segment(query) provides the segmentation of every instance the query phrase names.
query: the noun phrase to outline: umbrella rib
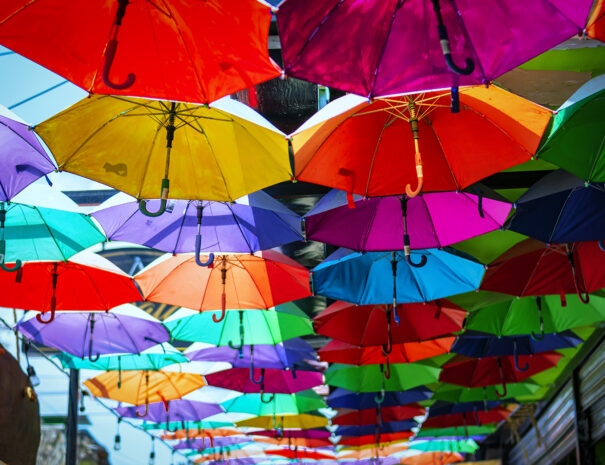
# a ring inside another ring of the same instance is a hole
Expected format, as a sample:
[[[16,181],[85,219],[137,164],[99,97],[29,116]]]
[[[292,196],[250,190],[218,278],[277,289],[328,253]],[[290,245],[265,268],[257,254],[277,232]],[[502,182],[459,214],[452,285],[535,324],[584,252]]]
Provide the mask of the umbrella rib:
[[[483,82],[487,83],[491,81],[485,74],[483,67],[473,43],[471,40],[469,33],[463,18],[461,14],[456,14],[455,16],[459,25],[468,44],[474,59],[477,63],[480,70],[483,78]],[[460,11],[456,3],[456,0],[450,0],[454,9],[454,11],[458,12]]]
[[[440,138],[430,119],[427,118],[423,120],[426,121],[428,127],[430,127],[439,145],[442,154],[453,180],[456,187],[455,191],[456,190],[460,190],[461,188],[456,177],[454,173],[451,165],[445,151]]]
[[[33,145],[33,144],[23,137],[11,127],[5,124],[1,125],[3,126],[7,129],[14,135],[24,142],[44,158],[48,161],[49,161],[51,165],[53,165],[52,161],[48,160],[48,158],[43,156],[47,154],[45,153],[40,153],[40,150]]]
[[[235,223],[237,226],[249,249],[250,253],[254,253],[254,251],[250,243],[246,234],[245,234],[243,229],[232,207],[229,203],[225,203],[225,204],[229,210],[230,211]]]
[[[368,196],[368,193],[372,176],[374,163],[375,162],[378,149],[382,140],[383,135],[386,129],[395,119],[390,119],[387,117],[385,122],[382,128],[377,142],[375,146],[370,165],[370,168],[368,172],[368,176],[366,184],[365,192],[365,196]]]
[[[258,292],[258,293],[262,300],[265,306],[264,309],[269,309],[271,306],[267,304],[267,302],[258,285],[252,274],[248,269],[244,267],[247,273]],[[268,277],[268,272],[267,268],[269,264],[273,264],[273,262],[269,260],[264,260],[265,264],[265,271]],[[271,296],[272,303],[274,303],[272,293]]]
[[[552,240],[556,230],[557,230],[558,226],[563,214],[563,212],[572,194],[574,193],[575,189],[572,189],[566,197],[562,207],[560,209],[555,222],[554,226],[550,235],[549,236],[549,242],[552,242]]]
[[[184,223],[185,221],[187,216],[187,212],[192,202],[190,199],[186,204],[185,209],[183,213],[180,226],[178,230],[177,238],[176,238],[172,253],[175,254],[178,247],[179,242],[183,229]]]
[[[63,258],[63,261],[66,262],[67,258],[63,253],[59,244],[52,231],[44,219],[38,207],[34,206],[33,208],[39,216],[41,220],[43,225],[47,230],[51,238],[58,250],[60,254]],[[32,242],[35,244],[35,241]]]
[[[489,218],[491,220],[496,224],[498,228],[501,226],[499,222],[492,216],[490,212],[485,210],[486,209],[482,209],[485,216]],[[478,200],[477,201],[473,200],[470,196],[471,194],[465,192],[461,192],[461,194],[465,196],[467,199],[473,203],[473,205],[478,207]],[[510,214],[510,210],[509,208],[509,212]],[[478,195],[477,198],[478,199]]]
[[[428,207],[428,204],[424,198],[422,194],[418,196],[426,212],[436,239],[437,241],[438,247],[443,247],[443,246],[437,233],[437,229],[434,223],[432,216]]]

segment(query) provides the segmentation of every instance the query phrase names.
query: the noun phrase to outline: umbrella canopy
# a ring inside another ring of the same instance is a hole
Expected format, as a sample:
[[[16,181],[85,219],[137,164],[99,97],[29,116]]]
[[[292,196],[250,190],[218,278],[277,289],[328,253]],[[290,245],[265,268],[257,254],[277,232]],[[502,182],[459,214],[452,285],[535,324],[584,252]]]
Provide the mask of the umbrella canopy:
[[[309,272],[295,261],[275,251],[262,251],[252,255],[242,254],[216,255],[213,267],[200,267],[196,262],[196,257],[190,254],[183,254],[176,256],[165,255],[156,260],[136,275],[135,279],[147,300],[162,303],[181,306],[202,311],[222,309],[220,319],[212,318],[216,323],[225,316],[225,309],[267,309],[286,302],[309,296]],[[204,256],[203,262],[209,257]]]
[[[0,174],[0,201],[8,201],[30,184],[41,177],[53,171],[55,167],[34,133],[19,117],[0,105],[0,152],[3,168]]]
[[[465,326],[469,330],[485,332],[499,336],[509,336],[545,333],[549,334],[561,332],[569,329],[592,324],[605,320],[605,302],[602,297],[591,296],[591,302],[583,304],[576,295],[567,295],[563,304],[559,296],[543,296],[514,299],[494,304],[470,313]]]
[[[605,239],[605,233],[602,232],[605,226],[605,183],[596,183],[585,186],[584,181],[561,169],[546,176],[536,183],[517,200],[515,213],[507,226],[512,230],[548,243],[561,243],[598,240]]]
[[[131,277],[103,257],[87,251],[83,251],[73,256],[69,261],[41,262],[27,262],[15,273],[0,271],[0,286],[3,291],[0,300],[1,306],[51,313],[49,322],[53,320],[55,310],[108,310],[118,305],[140,300],[141,296]],[[43,322],[39,314],[37,320]]]
[[[46,346],[58,349],[81,359],[88,357],[94,358],[98,354],[104,355],[111,354],[139,354],[158,344],[167,342],[170,337],[168,332],[157,319],[132,304],[125,304],[114,308],[107,312],[57,312],[53,324],[49,325],[39,322],[34,316],[34,312],[27,314],[23,320],[16,325],[16,329],[29,339]],[[128,363],[123,359],[124,367]]]
[[[539,157],[557,165],[574,174],[587,182],[605,182],[605,163],[602,158],[605,149],[601,129],[605,120],[602,112],[605,107],[605,76],[598,76],[582,86],[555,112],[552,126],[546,140],[538,152]]]
[[[502,384],[504,388],[500,397],[507,397],[506,384],[519,382],[545,370],[556,366],[561,357],[559,353],[553,351],[527,356],[521,355],[515,360],[513,356],[488,357],[477,359],[458,355],[444,365],[439,376],[439,381],[469,387],[476,387]],[[519,369],[523,365],[523,370]]]
[[[336,433],[340,436],[364,436],[372,434],[376,435],[384,433],[388,434],[406,431],[409,431],[413,428],[418,426],[417,422],[413,420],[403,420],[403,421],[384,423],[381,425],[377,424],[379,423],[361,426],[357,425],[347,426],[339,426]]]
[[[432,428],[441,428],[470,425],[481,425],[493,423],[498,423],[507,419],[512,412],[512,408],[497,406],[488,411],[476,410],[477,411],[457,413],[428,418],[423,424],[423,427]],[[515,409],[518,406],[514,405]]]
[[[347,409],[332,418],[332,425],[366,425],[380,423],[396,422],[413,418],[417,416],[421,416],[425,414],[425,409],[417,404],[410,404],[401,406],[382,407],[378,410],[373,408],[361,410],[350,411]]]
[[[273,369],[255,368],[253,371],[245,368],[232,368],[232,369],[210,374],[206,376],[206,380],[209,385],[246,393],[273,393],[290,394],[299,392],[322,384],[322,374],[318,372],[306,371],[289,371]],[[263,396],[263,401],[267,400]]]
[[[280,5],[277,16],[286,74],[370,98],[406,92],[471,84],[485,84],[582,31],[592,4],[590,0],[552,3],[546,0],[531,0],[520,11],[514,2],[484,1],[479,6],[471,2],[452,4],[448,2],[433,2],[433,7],[425,2],[367,1],[344,4],[340,2],[289,0]]]
[[[156,423],[170,423],[170,421],[198,421],[224,412],[224,410],[220,405],[189,400],[179,399],[162,402],[163,401],[150,403],[147,408],[147,414],[141,416],[141,407],[118,407],[115,409],[120,417],[138,418]]]
[[[288,302],[270,310],[233,310],[227,311],[224,318],[218,323],[213,323],[213,318],[217,316],[214,312],[180,311],[169,318],[164,323],[170,332],[173,339],[188,341],[195,341],[211,344],[216,347],[225,346],[233,347],[243,345],[274,345],[298,336],[313,334],[312,323],[296,304]],[[255,346],[255,360],[259,354]],[[220,357],[218,351],[214,355]]]
[[[291,430],[285,430],[281,431],[275,430],[267,430],[255,431],[247,434],[258,436],[264,436],[272,438],[293,439],[326,439],[330,437],[330,433],[324,429],[311,429],[297,430],[293,429]]]
[[[403,250],[406,244],[405,234],[409,236],[409,246],[413,249],[419,249],[443,247],[502,227],[510,211],[510,204],[466,193],[448,192],[423,194],[411,199],[394,196],[365,199],[355,194],[353,204],[348,204],[347,193],[343,191],[332,190],[322,198],[304,218],[307,238],[359,251]]]
[[[169,344],[165,343],[146,350],[139,354],[127,354],[109,355],[101,356],[97,359],[83,358],[76,356],[63,353],[57,356],[64,368],[75,369],[86,369],[110,371],[133,370],[158,370],[171,364],[187,362],[187,358],[179,351]]]
[[[160,4],[105,1],[87,3],[46,0],[32,5],[19,1],[4,4],[0,10],[0,43],[58,73],[92,94],[118,94],[207,103],[279,75],[280,69],[269,59],[267,44],[271,9],[265,3],[249,0],[211,1],[193,4],[186,2],[170,1]]]
[[[456,452],[463,453],[474,453],[480,446],[471,438],[467,439],[457,440],[448,439],[424,441],[415,442],[409,445],[409,450],[416,450],[428,452],[431,451]]]
[[[291,368],[305,360],[316,360],[315,350],[301,338],[293,338],[274,345],[245,345],[239,349],[226,346],[217,347],[200,344],[192,344],[183,354],[191,361],[204,361],[229,362],[233,367],[244,368],[253,365],[258,368],[267,368],[284,369]]]
[[[240,421],[235,424],[239,427],[250,427],[268,429],[273,429],[277,428],[284,429],[294,429],[305,430],[319,428],[327,426],[330,422],[325,418],[320,416],[308,414],[301,414],[299,415],[265,416],[256,417]]]
[[[284,442],[284,438],[277,438],[261,436],[254,436],[254,441],[263,443],[270,444],[277,446],[283,446],[286,441],[288,448],[296,447],[311,448],[329,448],[333,446],[333,443],[328,439],[295,438],[289,438]]]
[[[267,194],[259,191],[237,199],[234,203],[224,202],[175,200],[168,203],[166,214],[151,219],[140,212],[138,203],[134,201],[119,202],[125,197],[130,200],[134,200],[123,194],[117,194],[118,199],[110,198],[95,211],[92,215],[101,225],[109,240],[119,240],[143,245],[171,253],[194,252],[196,248],[197,234],[201,237],[199,250],[203,251],[252,253],[256,251],[268,249],[303,239],[300,224],[300,217]],[[159,201],[151,201],[152,210],[158,209],[153,204]],[[200,229],[198,230],[198,211]]]
[[[280,449],[278,450],[266,450],[264,453],[270,456],[278,456],[283,457],[289,459],[308,459],[312,460],[331,459],[335,458],[333,454],[328,454],[311,450],[299,449],[292,450],[290,449]]]
[[[460,462],[464,460],[464,458],[460,453],[456,452],[430,451],[432,452],[423,452],[400,458],[400,465],[443,465],[451,463]],[[413,453],[417,451],[409,451]]]
[[[356,393],[343,388],[337,388],[331,392],[327,399],[328,405],[332,408],[348,408],[358,410],[380,407],[385,407],[403,405],[427,400],[432,396],[432,391],[425,387],[417,387],[403,391],[399,391],[385,392],[382,400],[379,404],[375,401],[380,392]]]
[[[313,288],[316,294],[361,305],[395,303],[425,302],[477,289],[483,276],[484,269],[482,265],[443,250],[431,249],[412,251],[408,257],[402,252],[372,252],[364,253],[354,252],[347,249],[338,249],[312,270]]]
[[[427,361],[413,363],[401,364],[381,365],[374,365],[356,366],[336,364],[331,365],[325,373],[326,384],[347,389],[357,392],[402,391],[438,381],[440,368]],[[390,378],[384,378],[390,373]]]
[[[494,86],[465,88],[460,90],[461,111],[457,114],[450,114],[450,91],[434,91],[369,101],[365,98],[349,95],[331,102],[309,120],[292,135],[297,179],[322,185],[369,197],[406,194],[411,197],[421,192],[452,191],[460,190],[492,174],[529,160],[536,150],[551,116],[551,111]]]
[[[227,436],[240,435],[241,433],[234,428],[234,424],[230,422],[223,422],[203,420],[204,421],[193,421],[162,423],[142,423],[143,430],[169,430],[170,432],[162,435],[162,439],[179,439],[201,437],[223,437]],[[186,429],[178,429],[183,427]]]
[[[204,379],[201,375],[185,373],[179,373],[160,371],[144,371],[128,371],[120,374],[114,371],[109,371],[85,381],[84,384],[94,396],[107,398],[136,405],[140,405],[158,402],[164,402],[180,398],[186,394],[206,385]],[[141,415],[147,415],[146,407]],[[119,380],[121,376],[121,384],[118,388]]]
[[[446,301],[438,301],[426,303],[399,304],[395,313],[388,305],[363,305],[357,306],[344,302],[335,302],[314,318],[314,328],[318,334],[351,344],[359,345],[364,347],[393,344],[393,348],[397,344],[422,341],[445,335],[462,330],[466,312],[458,307]]]
[[[454,337],[444,337],[442,338],[420,342],[411,342],[392,345],[391,353],[387,354],[383,353],[382,346],[376,346],[362,347],[350,344],[336,339],[331,341],[318,351],[318,355],[322,361],[333,363],[340,363],[354,365],[366,365],[386,363],[409,363],[448,353],[455,339]],[[408,323],[402,323],[402,327]]]
[[[553,294],[558,295],[577,293],[583,302],[588,302],[590,293],[605,287],[605,269],[601,265],[601,260],[605,255],[596,241],[564,244],[552,244],[548,245],[533,239],[527,239],[514,246],[489,264],[481,286],[482,290],[494,291],[518,296],[547,295]]]
[[[484,264],[488,264],[512,247],[528,237],[509,230],[498,230],[457,243],[451,247],[462,252],[463,252],[475,258]]]
[[[375,434],[360,436],[342,436],[339,442],[339,445],[346,446],[352,446],[356,447],[363,446],[369,446],[377,444],[376,440],[377,438]],[[380,435],[378,444],[393,442],[401,442],[406,440],[413,436],[414,432],[398,432],[396,433],[388,433]]]
[[[605,42],[605,1],[601,0],[597,0],[596,4],[590,17],[587,25],[586,30],[588,36]]]
[[[455,403],[441,401],[437,401],[430,407],[429,411],[428,418],[459,413],[474,412],[484,410],[490,410],[500,405],[501,401],[483,401]]]
[[[234,398],[222,403],[222,407],[228,412],[248,413],[255,416],[270,415],[287,415],[303,413],[318,409],[325,408],[326,404],[320,396],[311,390],[292,394],[275,394],[268,403],[261,394],[245,394]]]
[[[497,390],[498,386],[486,386],[474,388],[462,388],[454,384],[440,383],[438,387],[436,388],[432,398],[435,400],[441,400],[454,403],[479,402],[488,402],[494,400],[502,401],[502,397]],[[523,382],[506,385],[507,397],[511,399],[526,398],[535,400],[540,391],[543,386],[530,380],[527,380]]]
[[[202,451],[208,448],[224,448],[235,445],[243,445],[251,442],[251,439],[247,437],[238,437],[233,436],[229,437],[209,438],[203,437],[190,440],[180,441],[171,447],[178,450],[191,449]]]
[[[189,104],[122,97],[96,95],[83,100],[36,126],[36,130],[54,154],[59,168],[103,183],[141,199],[162,197],[161,209],[151,214],[160,214],[166,208],[166,198],[231,201],[268,186],[292,178],[286,141],[283,134],[250,108],[233,100],[225,99],[209,107]],[[140,206],[143,212],[150,213],[143,202]]]

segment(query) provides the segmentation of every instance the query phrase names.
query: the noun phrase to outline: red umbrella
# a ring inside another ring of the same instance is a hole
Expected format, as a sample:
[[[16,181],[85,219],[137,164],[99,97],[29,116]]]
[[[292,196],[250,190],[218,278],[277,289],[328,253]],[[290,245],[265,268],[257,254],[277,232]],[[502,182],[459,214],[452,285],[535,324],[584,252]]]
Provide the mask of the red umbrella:
[[[438,381],[468,387],[478,387],[502,384],[503,388],[503,393],[495,391],[498,396],[502,397],[506,396],[506,384],[519,382],[545,370],[556,366],[562,355],[554,351],[530,355],[518,355],[518,362],[520,366],[528,366],[524,371],[516,370],[515,356],[508,356],[477,358],[471,358],[461,355],[457,355],[444,365]]]
[[[339,445],[356,447],[357,446],[363,446],[372,444],[376,444],[377,435],[364,435],[366,436],[352,437],[343,436],[339,442]],[[381,434],[379,439],[380,443],[386,443],[398,441],[402,441],[408,439],[416,433],[409,431],[402,432]]]
[[[442,428],[462,426],[481,425],[500,422],[507,419],[512,412],[512,408],[498,406],[488,411],[475,411],[460,413],[444,415],[429,418],[422,424],[423,428]]]
[[[50,312],[50,319],[42,320],[41,315],[37,315],[37,320],[43,323],[52,321],[56,310],[91,310],[107,310],[122,304],[141,300],[142,297],[130,276],[123,272],[109,261],[98,255],[88,252],[80,252],[68,261],[46,262],[25,262],[17,272],[0,271],[0,306],[45,312]]]
[[[435,302],[402,304],[397,305],[397,316],[392,312],[390,305],[364,305],[358,306],[340,301],[331,305],[314,318],[314,326],[317,333],[328,337],[332,337],[349,343],[361,346],[376,346],[385,345],[389,353],[391,344],[410,342],[414,341],[418,342],[456,332],[461,330],[466,314],[464,310],[445,300],[440,300]]]
[[[16,0],[0,3],[0,43],[55,72],[91,93],[134,96],[200,103],[206,103],[280,75],[280,70],[269,57],[267,45],[271,11],[269,6],[255,0],[211,0],[188,2],[179,0],[147,1],[109,0],[98,1],[60,0]]]
[[[588,294],[605,287],[605,269],[602,265],[605,258],[605,253],[600,249],[597,241],[565,244],[546,244],[533,239],[527,239],[517,244],[489,264],[480,289],[521,296],[561,295],[577,293],[581,300],[586,303],[590,300]]]
[[[335,456],[309,450],[295,448],[294,450],[288,449],[270,450],[266,450],[265,453],[267,455],[272,455],[284,457],[290,459],[304,459],[319,460],[324,459],[333,460]]]
[[[379,423],[381,419],[384,422],[391,422],[409,419],[426,414],[424,408],[415,403],[408,405],[366,409],[362,410],[353,410],[345,409],[335,416],[332,420],[332,424],[339,425],[367,425]]]
[[[362,347],[354,345],[335,339],[318,351],[320,359],[325,362],[358,365],[383,364],[387,363],[387,358],[384,353],[381,346],[372,346]],[[391,353],[388,356],[388,363],[410,363],[443,354],[448,353],[456,337],[445,337],[421,342],[412,342],[393,344]]]

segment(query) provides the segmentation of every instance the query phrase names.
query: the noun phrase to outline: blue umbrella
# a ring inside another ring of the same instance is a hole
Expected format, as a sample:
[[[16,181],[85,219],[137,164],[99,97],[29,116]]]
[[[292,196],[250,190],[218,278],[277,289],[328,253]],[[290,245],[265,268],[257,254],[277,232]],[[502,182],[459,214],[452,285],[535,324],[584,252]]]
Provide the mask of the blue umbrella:
[[[558,170],[546,176],[530,188],[517,201],[515,214],[509,221],[506,227],[511,230],[529,236],[547,243],[562,243],[601,240],[605,239],[605,183],[585,184],[583,180],[563,170]]]
[[[335,434],[342,436],[364,436],[377,434],[377,430],[382,434],[401,432],[410,430],[419,424],[413,420],[404,420],[402,421],[381,423],[382,425],[349,426],[339,426]]]
[[[514,355],[515,359],[515,367],[521,371],[525,371],[525,369],[520,368],[518,362],[518,355],[530,355],[542,352],[567,348],[573,348],[584,342],[583,340],[570,330],[566,330],[559,333],[545,334],[542,339],[535,338],[530,335],[506,336],[500,337],[485,333],[474,331],[468,331],[457,337],[449,352],[465,355],[476,358],[495,356],[503,356]]]
[[[327,401],[328,405],[332,408],[348,408],[358,410],[380,407],[385,407],[401,405],[428,400],[431,396],[433,392],[424,386],[420,386],[406,391],[399,391],[385,392],[383,401],[379,404],[374,400],[382,393],[378,392],[358,393],[342,388],[337,388],[328,396]]]
[[[339,249],[312,270],[312,280],[314,293],[334,299],[362,305],[375,304],[424,302],[478,289],[484,273],[483,265],[444,250],[433,249],[411,250],[411,257],[406,257],[403,251],[358,253],[347,249]]]
[[[442,401],[438,401],[430,407],[428,417],[434,417],[453,414],[471,412],[482,410],[486,411],[498,406],[503,402],[501,401],[484,400],[486,401],[480,401],[457,403],[453,403]]]

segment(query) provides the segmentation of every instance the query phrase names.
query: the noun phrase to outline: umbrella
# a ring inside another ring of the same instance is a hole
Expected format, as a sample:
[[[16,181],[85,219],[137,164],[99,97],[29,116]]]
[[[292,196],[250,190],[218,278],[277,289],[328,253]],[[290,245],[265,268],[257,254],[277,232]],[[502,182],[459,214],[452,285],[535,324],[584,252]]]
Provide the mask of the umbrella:
[[[158,424],[152,423],[142,423],[143,430],[169,430],[170,432],[162,435],[162,439],[182,439],[187,437],[191,438],[200,437],[222,437],[242,434],[233,428],[234,424],[230,422],[223,422],[203,420],[204,421],[192,421],[163,423]],[[183,427],[184,425],[185,429],[178,429]],[[175,427],[177,430],[173,432]]]
[[[479,402],[486,403],[493,400],[503,401],[502,397],[498,395],[497,386],[487,386],[472,388],[462,388],[456,385],[444,383],[440,383],[435,390],[432,399],[437,400],[441,400],[454,403]],[[520,399],[518,398],[537,400],[543,386],[527,379],[526,381],[512,384],[507,384],[506,388],[508,399]]]
[[[221,313],[190,311],[184,310],[174,314],[164,322],[174,340],[195,341],[211,344],[216,347],[223,346],[236,349],[241,346],[262,345],[274,345],[298,336],[313,334],[312,324],[306,315],[296,304],[288,302],[270,310],[230,310],[225,313],[225,317],[217,324],[212,321]],[[255,359],[259,355],[255,347]],[[218,350],[214,355],[220,357]]]
[[[179,399],[174,400],[149,403],[146,408],[147,413],[141,416],[139,407],[118,407],[115,409],[120,417],[137,418],[156,423],[162,423],[193,421],[203,420],[207,418],[224,412],[224,410],[220,405],[177,398]]]
[[[319,428],[323,427],[329,424],[328,420],[325,418],[320,416],[308,414],[295,415],[269,416],[260,416],[240,421],[235,424],[239,427],[249,427],[267,429],[291,429],[305,430]]]
[[[357,425],[347,426],[339,426],[336,433],[340,436],[364,436],[372,434],[378,435],[408,431],[418,426],[416,421],[408,419],[406,420],[396,422],[382,423],[381,425],[375,424],[361,426]]]
[[[49,320],[42,320],[41,315],[35,317],[40,322],[51,322],[54,318],[56,310],[108,310],[118,305],[140,300],[141,296],[131,277],[103,257],[87,251],[83,251],[73,256],[69,261],[39,262],[26,262],[16,273],[0,272],[0,287],[3,291],[0,300],[1,306],[51,313]]]
[[[143,201],[138,205],[144,214],[155,216],[165,212],[167,198],[232,201],[249,193],[292,177],[285,136],[259,115],[243,104],[229,99],[214,103],[211,108],[199,105],[110,96],[93,96],[79,102],[36,126],[36,130],[52,151],[60,170],[68,171],[103,183],[141,199],[161,196],[160,209],[151,214]]]
[[[290,415],[303,413],[318,409],[325,408],[326,404],[320,396],[311,390],[299,392],[296,394],[275,394],[270,401],[265,402],[261,394],[245,394],[226,401],[221,404],[226,412],[234,412],[251,414],[255,416],[270,415]]]
[[[558,170],[544,177],[523,194],[517,201],[515,213],[507,225],[512,230],[548,243],[561,243],[600,240],[605,239],[605,233],[601,232],[605,227],[605,183],[595,183],[585,186],[584,181],[563,170]]]
[[[447,439],[443,439],[441,440],[419,441],[409,445],[409,450],[417,450],[426,452],[433,451],[468,453],[474,453],[480,446],[472,439],[455,440]]]
[[[357,462],[363,460],[371,464],[373,460],[380,459],[378,458],[394,460],[397,465],[399,461],[395,454],[408,449],[408,444],[397,444],[395,445],[382,445],[379,447],[349,448],[339,451],[338,459],[342,461],[351,459]],[[388,456],[393,455],[393,458]],[[388,460],[385,463],[390,463]]]
[[[267,403],[273,399],[274,396],[264,397],[264,393],[273,393],[290,394],[299,392],[322,384],[322,376],[320,372],[304,371],[289,371],[273,369],[255,368],[252,373],[247,368],[232,368],[232,369],[206,375],[206,380],[209,385],[241,392],[261,394],[260,398],[262,402]]]
[[[218,347],[201,344],[192,344],[183,354],[191,361],[204,361],[229,362],[233,367],[244,368],[252,365],[258,368],[267,368],[284,369],[291,368],[302,363],[305,359],[310,360],[316,360],[315,350],[301,338],[293,338],[274,345],[269,344],[261,345],[245,345],[240,349],[223,346]]]
[[[151,219],[139,211],[138,203],[134,201],[120,202],[123,197],[119,194],[109,199],[96,210],[92,215],[100,224],[110,240],[120,240],[143,245],[164,251],[174,253],[208,251],[237,252],[250,253],[275,247],[291,242],[303,240],[300,225],[300,217],[264,192],[259,191],[240,198],[233,203],[225,202],[175,200],[168,203],[167,208],[168,213]],[[159,201],[150,201],[151,206]],[[196,245],[199,237],[200,246]]]
[[[380,398],[384,398],[385,391],[401,391],[436,382],[439,377],[440,367],[426,361],[413,363],[401,364],[381,365],[372,365],[356,366],[336,364],[332,364],[325,373],[325,383],[331,386],[342,387],[357,392],[373,392],[382,391],[376,402],[380,404]]]
[[[332,442],[328,439],[296,438],[288,437],[287,441],[287,445],[290,448],[295,447],[318,448],[324,448],[333,446]],[[258,436],[254,435],[254,441],[259,442],[280,446],[286,443],[284,439],[285,435],[284,433],[284,437],[272,437]]]
[[[526,236],[517,233],[510,230],[497,230],[452,245],[453,248],[469,255],[475,258],[484,264],[490,263],[507,250],[527,238]]]
[[[474,412],[482,410],[490,410],[500,405],[502,401],[486,401],[483,402],[479,401],[471,402],[453,403],[441,401],[437,401],[430,407],[429,411],[428,418],[459,413]]]
[[[377,252],[359,253],[344,249],[338,249],[312,270],[313,289],[315,293],[332,299],[345,301],[363,305],[373,304],[424,302],[478,289],[484,270],[484,266],[440,249],[424,249],[411,252],[411,256],[407,256],[402,252]]]
[[[589,304],[583,304],[576,295],[567,295],[563,306],[559,296],[543,296],[514,299],[487,306],[477,311],[470,313],[465,325],[468,330],[480,331],[500,336],[509,336],[533,334],[536,339],[545,333],[549,334],[561,332],[569,329],[592,324],[605,320],[605,303],[602,298],[593,295]]]
[[[288,449],[272,450],[266,450],[265,453],[270,456],[279,456],[283,457],[287,459],[306,459],[315,460],[328,459],[332,459],[335,457],[329,454],[318,452],[310,450],[301,449],[297,449],[293,450]]]
[[[350,411],[346,409],[332,418],[332,425],[359,425],[361,426],[370,424],[394,422],[410,419],[417,416],[421,416],[425,414],[425,409],[417,404],[408,404],[401,406],[382,407],[378,409],[372,409],[356,410]]]
[[[331,392],[327,399],[328,405],[332,408],[348,408],[357,410],[375,408],[379,406],[384,407],[403,405],[427,400],[432,396],[432,391],[427,388],[422,386],[403,391],[399,391],[385,392],[382,400],[379,405],[375,400],[380,392],[357,393],[341,388],[337,388]]]
[[[496,392],[497,397],[507,397],[506,385],[510,383],[516,383],[557,365],[562,354],[552,351],[528,356],[521,355],[516,358],[512,356],[488,357],[477,359],[458,355],[445,364],[439,376],[439,381],[469,387],[478,387],[502,384],[503,389],[502,393]],[[517,365],[526,367],[524,371],[518,370]]]
[[[450,349],[454,341],[455,337],[445,337],[437,339],[429,340],[421,342],[412,342],[397,344],[393,344],[389,354],[384,354],[382,346],[376,346],[362,347],[354,345],[335,339],[331,341],[318,351],[318,355],[322,361],[333,363],[340,363],[354,365],[364,365],[392,363],[409,363],[429,358],[450,352]],[[405,326],[409,323],[405,322],[396,328]]]
[[[423,427],[432,428],[443,428],[459,426],[474,425],[481,425],[493,423],[498,423],[507,419],[513,411],[509,408],[501,406],[497,406],[488,411],[478,410],[468,412],[456,413],[428,418],[423,423]],[[518,406],[513,404],[515,409]]]
[[[604,121],[603,112],[605,105],[605,76],[598,76],[582,86],[555,112],[552,125],[546,140],[538,152],[539,157],[563,168],[588,182],[605,182],[605,165],[602,158],[604,149],[602,129]]]
[[[529,335],[509,336],[497,336],[470,330],[458,336],[455,343],[451,346],[451,352],[475,358],[512,355],[516,361],[515,365],[518,370],[524,371],[520,366],[518,362],[518,355],[531,355],[537,353],[567,348],[574,348],[584,341],[569,330],[560,333],[548,334],[544,334],[541,340],[534,338]]]
[[[16,271],[20,266],[22,261],[44,260],[49,261],[65,261],[75,254],[95,244],[106,241],[105,236],[100,232],[91,219],[82,214],[59,210],[16,203],[5,203],[0,201],[0,267],[5,271]],[[13,268],[6,267],[5,262],[16,262],[17,266]]]
[[[209,1],[193,4],[173,1],[160,3],[140,3],[121,0],[115,2],[69,3],[53,0],[46,0],[29,5],[24,1],[11,2],[0,7],[0,43],[56,72],[92,94],[119,94],[198,102],[209,102],[279,75],[280,70],[269,58],[267,44],[271,10],[268,5],[255,1]]]
[[[117,354],[139,354],[155,345],[167,342],[169,338],[169,334],[159,321],[146,312],[131,304],[126,304],[113,308],[107,312],[56,312],[54,321],[52,325],[43,324],[33,317],[34,312],[27,314],[25,318],[16,325],[16,329],[29,339],[42,345],[55,348],[82,359],[86,357],[93,359],[98,355]],[[125,359],[121,360],[126,364]]]
[[[518,296],[547,295],[553,294],[558,295],[576,293],[583,303],[588,303],[590,293],[605,287],[605,269],[601,265],[601,259],[605,254],[599,247],[597,241],[548,245],[532,239],[527,239],[514,246],[489,264],[481,286],[482,290],[494,291]]]
[[[196,257],[190,254],[183,254],[173,257],[167,254],[159,258],[136,275],[135,279],[145,297],[149,301],[181,306],[202,311],[221,309],[221,313],[218,319],[213,314],[213,321],[218,323],[226,315],[225,309],[265,309],[310,295],[308,271],[293,260],[275,251],[265,251],[252,254],[239,254],[219,255],[215,258],[213,267],[201,267],[196,264]]]
[[[148,414],[149,403],[162,402],[166,408],[168,401],[180,398],[186,394],[200,388],[206,384],[203,377],[195,374],[140,370],[142,371],[127,371],[121,375],[121,382],[117,371],[109,371],[85,381],[84,384],[95,397],[102,397],[136,405],[145,405],[144,412],[140,412],[138,416],[142,417]]]
[[[430,451],[432,452],[422,452],[401,458],[399,463],[402,465],[443,465],[456,462],[460,462],[465,459],[460,453],[456,452]],[[409,451],[413,453],[418,451]]]
[[[4,202],[10,200],[31,183],[54,170],[55,166],[47,154],[34,133],[20,118],[4,107],[0,105],[0,154],[2,158],[2,171],[0,175],[0,201]]]
[[[519,10],[515,2],[487,1],[477,5],[472,2],[457,3],[435,0],[431,2],[367,1],[354,3],[289,0],[280,5],[277,16],[286,74],[370,98],[406,92],[471,84],[487,84],[501,75],[577,34],[581,34],[592,4],[589,0],[552,3],[546,0],[532,0]]]
[[[413,342],[419,342],[438,337],[462,330],[466,312],[458,307],[446,301],[438,301],[426,303],[397,304],[396,312],[392,312],[391,306],[381,305],[363,305],[357,306],[343,302],[335,302],[314,318],[314,327],[316,332],[321,335],[334,338],[340,341],[365,347],[383,345],[387,346]],[[396,352],[392,361],[398,356]]]
[[[334,100],[310,119],[292,135],[297,179],[322,185],[369,197],[406,194],[411,198],[421,192],[451,191],[460,190],[490,175],[529,160],[536,150],[551,116],[551,111],[491,85],[489,88],[475,87],[460,90],[461,112],[453,116],[449,110],[450,91],[436,91],[372,100],[350,95]]]
[[[207,448],[223,448],[235,445],[243,445],[251,442],[251,439],[246,437],[236,437],[230,436],[232,437],[206,438],[203,437],[199,438],[180,441],[171,447],[178,450],[187,449],[193,449],[201,451]]]
[[[601,0],[598,0],[589,19],[586,29],[586,32],[588,36],[605,42],[605,1]]]
[[[306,238],[359,251],[377,251],[410,249],[419,249],[443,247],[463,240],[501,228],[510,210],[510,204],[467,193],[447,192],[423,194],[408,200],[405,196],[401,197],[394,196],[364,199],[360,196],[354,196],[354,204],[349,204],[347,200],[347,192],[332,190],[322,198],[304,218]]]
[[[346,446],[368,446],[377,444],[376,440],[377,438],[375,434],[360,436],[342,436],[339,442],[339,445]],[[412,432],[399,432],[393,433],[381,434],[379,440],[378,444],[385,443],[406,441],[415,434]]]
[[[261,436],[280,439],[327,439],[332,435],[328,431],[324,429],[286,430],[281,431],[273,429],[271,430],[264,430],[251,432],[246,434],[257,436]]]

